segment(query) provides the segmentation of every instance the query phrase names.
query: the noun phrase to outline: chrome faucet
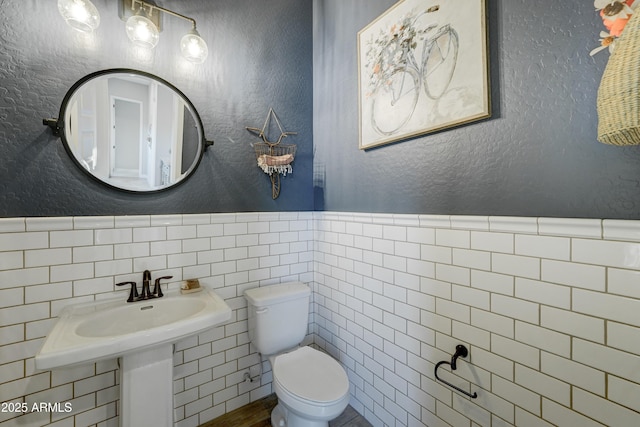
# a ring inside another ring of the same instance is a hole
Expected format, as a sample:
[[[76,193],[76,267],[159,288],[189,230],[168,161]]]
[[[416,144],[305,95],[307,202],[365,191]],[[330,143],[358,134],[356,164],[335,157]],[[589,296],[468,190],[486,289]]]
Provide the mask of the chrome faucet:
[[[155,280],[153,292],[150,290],[151,274],[149,270],[144,270],[143,275],[142,291],[139,296],[136,282],[128,281],[115,284],[118,286],[131,285],[131,290],[127,302],[133,302],[163,297],[160,281],[166,279],[170,279],[174,276],[166,276],[160,277]]]

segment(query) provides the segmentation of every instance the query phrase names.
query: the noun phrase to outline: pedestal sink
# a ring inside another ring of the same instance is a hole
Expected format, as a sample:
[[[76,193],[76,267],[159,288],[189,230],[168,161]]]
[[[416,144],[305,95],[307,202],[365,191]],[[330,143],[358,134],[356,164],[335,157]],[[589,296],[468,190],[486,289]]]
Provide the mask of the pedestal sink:
[[[201,292],[184,295],[168,293],[165,297],[130,303],[122,301],[96,302],[69,306],[65,308],[35,358],[36,368],[42,370],[93,362],[104,359],[120,357],[120,426],[173,426],[173,344],[177,341],[228,321],[231,317],[231,308],[213,291],[205,289]]]

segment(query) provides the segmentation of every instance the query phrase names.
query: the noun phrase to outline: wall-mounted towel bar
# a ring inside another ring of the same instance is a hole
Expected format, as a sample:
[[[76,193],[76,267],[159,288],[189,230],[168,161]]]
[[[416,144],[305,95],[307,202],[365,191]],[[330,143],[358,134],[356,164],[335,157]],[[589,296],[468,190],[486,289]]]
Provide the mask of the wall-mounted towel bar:
[[[438,362],[435,366],[434,373],[437,380],[441,382],[463,394],[472,398],[477,398],[477,393],[475,392],[472,394],[442,379],[438,375],[438,369],[441,365],[445,364],[449,364],[452,371],[456,370],[457,368],[456,362],[458,357],[465,357],[469,354],[467,349],[464,345],[460,344],[456,346],[456,351],[452,357],[451,362],[446,361],[442,361]]]

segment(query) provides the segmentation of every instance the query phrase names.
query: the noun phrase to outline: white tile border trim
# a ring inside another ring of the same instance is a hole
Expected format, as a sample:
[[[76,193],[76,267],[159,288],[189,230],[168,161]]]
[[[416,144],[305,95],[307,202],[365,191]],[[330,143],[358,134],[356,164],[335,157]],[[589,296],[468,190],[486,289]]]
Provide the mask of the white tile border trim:
[[[539,234],[546,235],[562,236],[587,238],[602,239],[602,220],[598,219],[561,218],[538,218],[538,224]]]
[[[497,232],[521,233],[528,234],[538,234],[538,229],[537,218],[531,217],[524,217],[490,216],[489,219],[490,227],[490,231]]]
[[[487,216],[455,215],[450,216],[451,228],[457,229],[461,229],[481,231],[489,231],[489,217]]]
[[[25,218],[21,217],[16,218],[0,218],[0,233],[19,232],[26,232],[26,223]]]
[[[115,227],[115,216],[90,216],[88,217],[73,217],[74,229],[78,230],[83,229],[109,229]]]
[[[640,220],[603,220],[603,237],[608,240],[636,241],[640,241]]]
[[[36,218],[26,218],[26,231],[56,231],[73,230],[73,217],[38,217]]]
[[[512,233],[599,239],[607,238],[617,240],[640,241],[640,220],[610,220],[579,218],[516,217],[506,216],[443,215],[417,214],[397,214],[327,211],[317,211],[309,214],[309,219],[327,221],[334,221],[357,222],[374,224],[469,230]],[[261,220],[270,213],[261,213]],[[604,232],[604,224],[608,226]]]
[[[421,227],[442,228],[451,228],[451,223],[450,216],[446,215],[419,215]]]

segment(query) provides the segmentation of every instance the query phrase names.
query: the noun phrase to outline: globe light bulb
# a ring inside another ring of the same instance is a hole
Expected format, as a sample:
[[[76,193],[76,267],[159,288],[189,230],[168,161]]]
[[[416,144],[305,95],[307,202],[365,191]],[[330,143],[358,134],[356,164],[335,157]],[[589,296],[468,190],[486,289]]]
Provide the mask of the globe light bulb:
[[[130,17],[126,22],[125,28],[128,38],[135,44],[144,48],[153,49],[157,44],[159,40],[159,31],[155,24],[145,16],[139,10],[137,14]]]
[[[200,36],[196,29],[194,28],[182,37],[180,46],[182,54],[188,61],[198,64],[202,64],[206,59],[208,55],[208,48],[206,42]]]
[[[88,0],[57,0],[58,8],[59,12],[69,26],[81,32],[89,33],[97,29],[100,23],[100,16],[96,7]]]

